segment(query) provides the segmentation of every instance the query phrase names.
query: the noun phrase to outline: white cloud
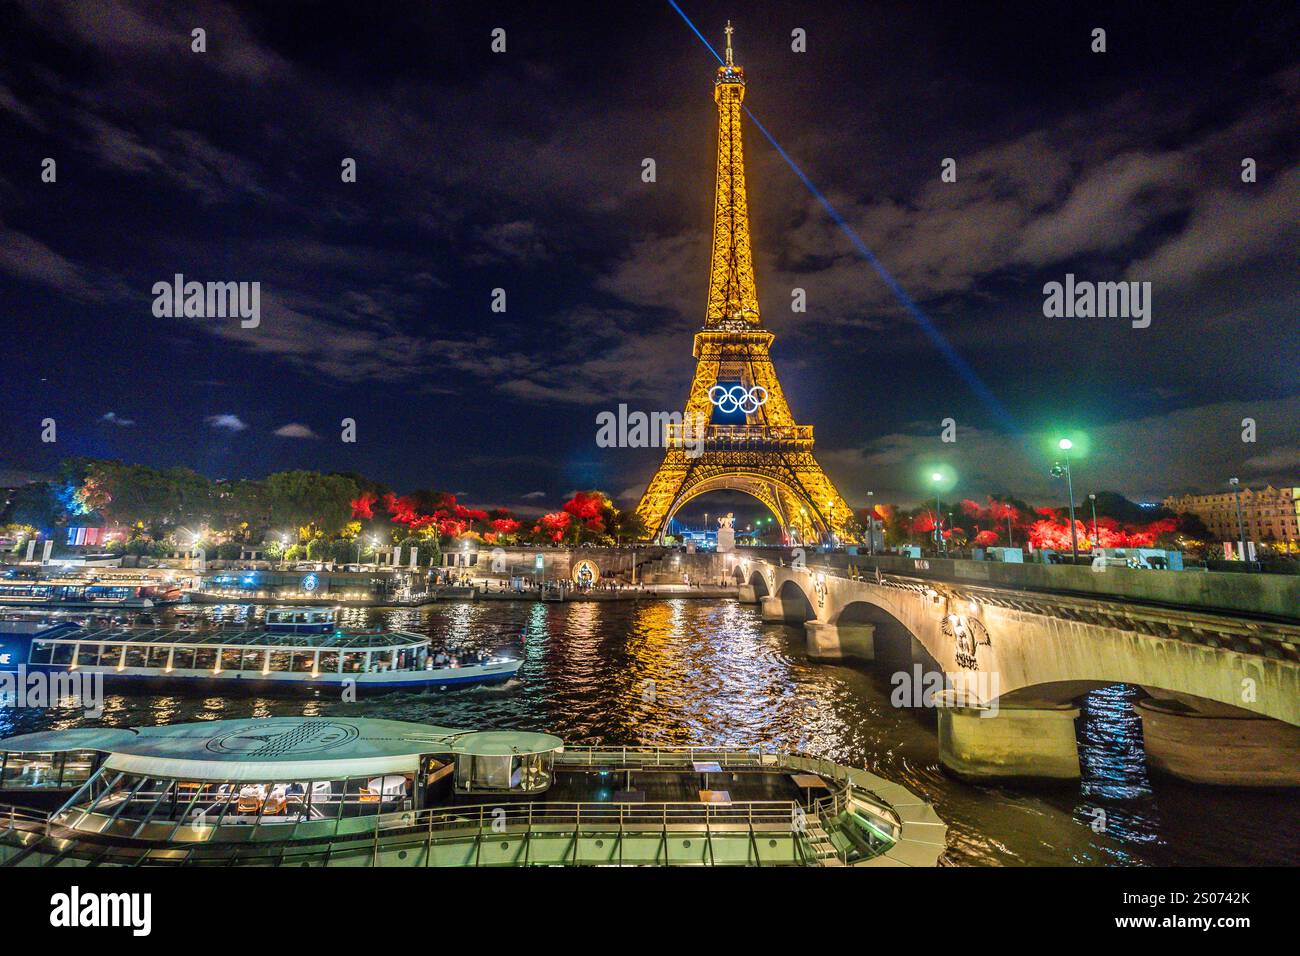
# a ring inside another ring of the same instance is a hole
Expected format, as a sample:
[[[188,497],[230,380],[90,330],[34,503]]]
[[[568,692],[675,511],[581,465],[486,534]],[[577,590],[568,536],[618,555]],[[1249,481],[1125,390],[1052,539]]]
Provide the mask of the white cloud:
[[[318,439],[319,437],[308,425],[297,423],[288,423],[274,430],[273,434],[280,437],[298,439]]]
[[[521,496],[521,500],[533,500],[543,498],[545,497],[545,491],[533,491]]]
[[[129,427],[135,424],[134,420],[123,418],[113,411],[109,411],[99,418],[101,422],[111,423],[120,427]]]
[[[248,427],[237,415],[226,413],[208,416],[205,420],[211,427],[236,432],[244,430]]]

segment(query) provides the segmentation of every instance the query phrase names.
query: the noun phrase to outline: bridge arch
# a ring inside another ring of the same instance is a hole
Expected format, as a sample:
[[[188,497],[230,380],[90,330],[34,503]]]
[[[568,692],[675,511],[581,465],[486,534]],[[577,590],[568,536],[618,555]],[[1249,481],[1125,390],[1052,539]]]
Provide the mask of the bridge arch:
[[[751,572],[748,584],[754,589],[754,600],[760,600],[764,597],[769,596],[770,592],[766,578],[758,569]]]
[[[793,622],[815,620],[816,614],[814,602],[799,584],[794,579],[786,579],[777,589],[776,596],[784,605],[786,612],[786,620]]]
[[[871,659],[899,663],[915,661],[923,664],[927,670],[941,670],[940,666],[930,651],[911,628],[890,610],[872,601],[859,599],[846,604],[828,621],[831,625],[846,633],[856,627],[870,626],[872,630],[870,654]]]

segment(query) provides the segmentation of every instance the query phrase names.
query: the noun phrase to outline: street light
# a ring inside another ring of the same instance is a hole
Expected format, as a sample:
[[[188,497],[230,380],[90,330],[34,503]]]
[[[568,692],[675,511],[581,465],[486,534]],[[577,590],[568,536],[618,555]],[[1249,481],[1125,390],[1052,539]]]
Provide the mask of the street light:
[[[1059,440],[1058,446],[1063,453],[1064,467],[1059,462],[1054,465],[1051,473],[1053,477],[1061,477],[1063,474],[1067,481],[1068,490],[1073,562],[1077,563],[1078,556],[1077,531],[1075,520],[1075,511],[1072,487],[1072,478],[1068,453],[1073,447],[1072,441],[1066,437]]]
[[[1092,521],[1093,529],[1092,542],[1094,548],[1098,547],[1097,517],[1096,516],[1095,503],[1096,497],[1095,493],[1090,493],[1089,496],[1092,514]]]
[[[868,503],[868,536],[869,554],[874,556],[874,505],[872,502],[874,495],[873,491],[867,491]]]
[[[943,481],[943,474],[937,471],[932,473],[931,478],[936,485],[935,533],[936,551],[937,553],[942,545],[945,556],[946,554],[946,546],[943,542],[942,533],[942,523],[941,506],[939,496],[939,488],[936,486]]]
[[[1245,568],[1248,573],[1250,569],[1247,559],[1245,540],[1244,525],[1241,508],[1240,497],[1239,479],[1237,477],[1229,478],[1229,484],[1233,487],[1235,496],[1237,517],[1239,529],[1239,540],[1241,560],[1245,563]]]

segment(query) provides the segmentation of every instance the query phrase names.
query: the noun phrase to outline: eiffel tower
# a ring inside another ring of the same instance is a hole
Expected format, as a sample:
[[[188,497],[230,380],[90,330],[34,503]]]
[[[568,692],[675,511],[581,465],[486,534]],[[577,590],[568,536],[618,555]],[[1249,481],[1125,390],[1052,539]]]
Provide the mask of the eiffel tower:
[[[733,63],[731,22],[727,23],[725,64],[718,69],[713,88],[719,119],[714,225],[707,311],[704,326],[694,337],[696,368],[681,425],[668,425],[664,439],[665,456],[636,509],[650,538],[662,537],[672,516],[692,498],[717,490],[746,492],[767,507],[779,522],[787,541],[811,543],[831,537],[838,543],[857,543],[859,530],[851,510],[813,456],[813,426],[796,424],[776,375],[769,351],[775,336],[762,326],[752,261],[744,173],[741,120],[745,83],[743,68]],[[744,423],[714,423],[715,411],[744,414]]]

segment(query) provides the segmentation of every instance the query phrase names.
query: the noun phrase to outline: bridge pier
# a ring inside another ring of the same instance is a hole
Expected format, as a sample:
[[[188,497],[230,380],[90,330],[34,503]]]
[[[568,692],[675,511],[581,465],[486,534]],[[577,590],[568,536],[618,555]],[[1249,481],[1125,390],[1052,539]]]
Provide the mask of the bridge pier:
[[[759,604],[759,599],[753,585],[749,584],[743,584],[739,586],[737,597],[739,603],[744,604]]]
[[[1136,702],[1135,708],[1141,718],[1148,764],[1153,769],[1192,783],[1241,787],[1300,787],[1300,728],[1275,719],[1259,717],[1224,707],[1199,710],[1177,700],[1147,699]]]
[[[780,623],[801,624],[808,618],[806,603],[801,599],[786,599],[776,595],[768,595],[760,599],[760,616],[762,621],[766,623]]]
[[[948,690],[937,696],[940,764],[957,777],[975,782],[1013,781],[1066,782],[1080,779],[1080,771],[1074,723],[1080,711],[1071,705],[1006,706],[988,707],[958,700],[955,691]]]
[[[874,625],[865,623],[841,624],[832,624],[810,621],[805,624],[807,639],[807,652],[810,657],[818,659],[837,659],[848,657],[869,661],[875,660]]]

